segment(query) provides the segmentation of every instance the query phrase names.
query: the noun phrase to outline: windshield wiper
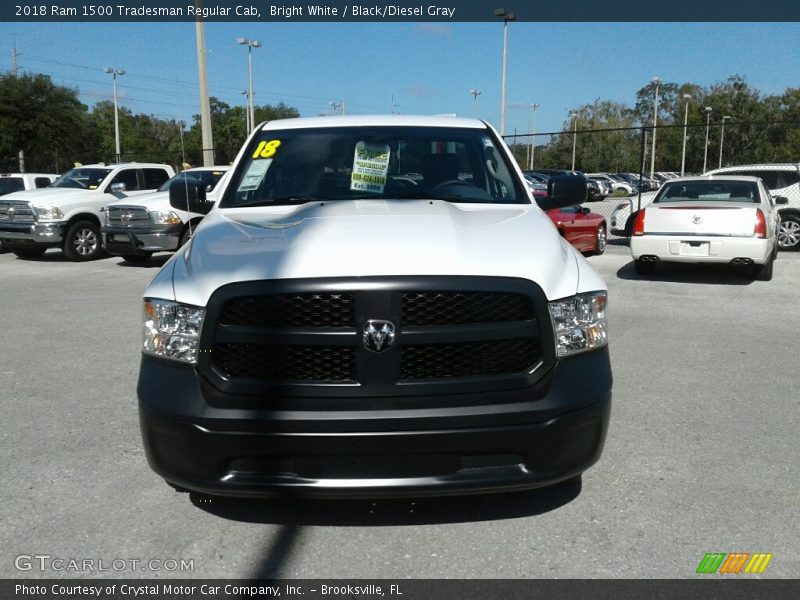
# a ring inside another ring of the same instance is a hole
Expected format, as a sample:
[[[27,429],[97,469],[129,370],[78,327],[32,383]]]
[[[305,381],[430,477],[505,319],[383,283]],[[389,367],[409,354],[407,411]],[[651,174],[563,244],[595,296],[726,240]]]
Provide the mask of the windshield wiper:
[[[312,202],[323,202],[327,200],[327,198],[307,196],[287,196],[285,197],[271,198],[265,199],[253,200],[248,202],[238,203],[232,206],[237,208],[242,207],[273,206],[275,205],[302,204]]]
[[[469,202],[488,202],[489,200],[477,198],[470,198],[459,195],[454,195],[434,194],[422,192],[415,192],[417,193],[405,194],[399,194],[391,197],[398,199],[421,199],[434,200],[451,201],[468,203]]]

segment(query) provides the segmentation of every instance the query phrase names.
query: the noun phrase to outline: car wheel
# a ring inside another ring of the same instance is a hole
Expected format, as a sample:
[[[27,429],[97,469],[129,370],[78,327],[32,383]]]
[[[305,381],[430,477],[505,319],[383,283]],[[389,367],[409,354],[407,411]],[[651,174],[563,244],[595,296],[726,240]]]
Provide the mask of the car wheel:
[[[771,281],[773,276],[774,258],[770,258],[770,259],[766,264],[762,265],[753,265],[753,275],[754,279],[761,281]]]
[[[122,255],[123,260],[129,263],[140,264],[145,262],[149,260],[153,253],[151,252],[147,252],[140,255]]]
[[[651,275],[655,273],[656,267],[656,262],[644,262],[640,260],[634,260],[634,267],[636,274],[641,275]]]
[[[25,259],[34,259],[39,258],[43,256],[47,248],[13,248],[12,251],[18,258]]]
[[[781,250],[795,250],[800,249],[800,217],[795,215],[782,215],[778,230],[778,245]]]
[[[593,255],[602,255],[606,249],[607,241],[607,233],[605,225],[600,225],[598,226],[596,234],[596,245]]]
[[[76,261],[87,261],[99,258],[103,252],[100,237],[99,227],[93,223],[88,221],[79,221],[71,225],[66,232],[63,251],[65,255],[69,260]]]

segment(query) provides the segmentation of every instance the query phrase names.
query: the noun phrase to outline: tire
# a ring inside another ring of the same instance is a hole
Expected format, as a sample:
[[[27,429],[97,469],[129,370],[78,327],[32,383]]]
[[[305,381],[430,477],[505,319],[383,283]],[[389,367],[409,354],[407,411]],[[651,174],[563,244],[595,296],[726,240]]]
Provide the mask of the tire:
[[[771,281],[773,277],[774,258],[771,258],[766,264],[762,265],[753,265],[753,279],[760,281]]]
[[[153,253],[152,252],[148,252],[140,255],[122,255],[122,259],[126,262],[134,264],[140,264],[148,261],[151,257]]]
[[[94,260],[102,256],[103,252],[100,235],[99,227],[94,223],[87,221],[79,221],[72,224],[67,230],[64,241],[63,252],[67,259],[78,262]]]
[[[782,250],[796,250],[800,249],[800,217],[791,213],[786,215],[781,215],[781,219],[778,230],[778,247]]]
[[[607,243],[607,231],[605,225],[601,224],[597,229],[596,238],[596,246],[593,255],[597,256],[602,255],[605,251]]]
[[[655,272],[657,263],[653,262],[643,262],[640,260],[634,260],[634,267],[636,274],[641,275],[653,275]]]
[[[12,252],[20,259],[35,259],[40,258],[46,253],[46,248],[11,248]]]

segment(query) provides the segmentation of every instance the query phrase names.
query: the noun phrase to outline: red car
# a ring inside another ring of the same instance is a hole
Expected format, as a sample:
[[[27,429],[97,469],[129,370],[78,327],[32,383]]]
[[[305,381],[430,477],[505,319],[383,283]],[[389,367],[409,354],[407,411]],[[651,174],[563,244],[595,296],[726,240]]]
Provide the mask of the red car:
[[[605,219],[602,215],[591,212],[588,208],[581,206],[573,206],[545,211],[558,229],[562,236],[578,250],[586,254],[601,255],[605,251],[607,240],[607,227]]]

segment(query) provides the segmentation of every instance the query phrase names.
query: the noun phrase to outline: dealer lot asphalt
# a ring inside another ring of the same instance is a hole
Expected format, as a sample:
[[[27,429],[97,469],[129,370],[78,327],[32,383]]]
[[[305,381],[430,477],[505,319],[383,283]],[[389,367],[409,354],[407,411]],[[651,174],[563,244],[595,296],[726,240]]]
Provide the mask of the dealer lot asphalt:
[[[612,419],[603,459],[583,476],[582,484],[510,495],[393,501],[302,502],[207,499],[173,492],[147,466],[139,438],[135,392],[140,346],[141,292],[164,260],[153,260],[150,267],[126,266],[116,257],[85,264],[67,263],[53,250],[37,261],[25,261],[0,253],[0,378],[3,491],[0,507],[0,577],[312,577],[316,578],[557,577],[692,577],[705,552],[769,552],[775,555],[762,577],[796,577],[800,570],[797,516],[800,512],[800,367],[798,296],[800,289],[800,253],[780,253],[772,282],[755,282],[722,268],[664,265],[652,279],[635,276],[627,247],[614,243],[604,256],[589,259],[610,285],[610,343],[615,380]],[[94,561],[95,571],[40,570],[41,560],[16,557],[39,556]],[[193,560],[193,571],[148,570],[150,560]],[[125,569],[112,570],[112,560],[126,560]]]

